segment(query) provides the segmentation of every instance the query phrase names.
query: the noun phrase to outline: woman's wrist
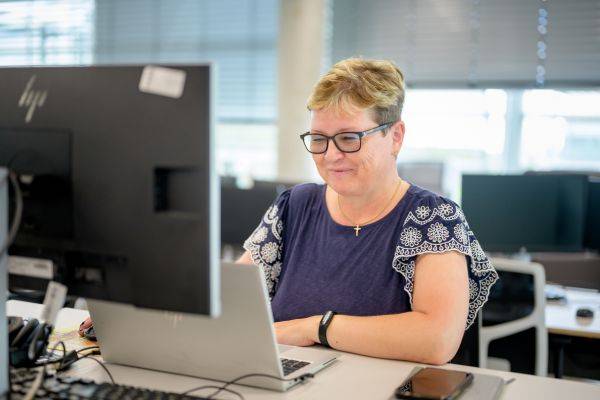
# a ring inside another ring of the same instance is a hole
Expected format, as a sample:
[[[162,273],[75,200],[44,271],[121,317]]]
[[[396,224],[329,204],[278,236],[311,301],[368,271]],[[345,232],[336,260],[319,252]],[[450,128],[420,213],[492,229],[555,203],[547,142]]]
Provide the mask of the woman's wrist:
[[[324,316],[320,315],[316,315],[307,318],[307,326],[306,337],[308,338],[315,343],[320,343],[318,336],[319,326],[321,319]]]

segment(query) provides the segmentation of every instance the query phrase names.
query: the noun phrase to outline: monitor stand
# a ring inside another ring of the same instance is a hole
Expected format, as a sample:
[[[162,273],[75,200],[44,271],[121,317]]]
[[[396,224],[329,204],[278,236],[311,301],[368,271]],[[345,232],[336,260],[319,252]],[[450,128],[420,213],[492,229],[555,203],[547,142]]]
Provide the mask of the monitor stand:
[[[529,253],[525,247],[521,247],[519,251],[511,256],[512,259],[525,262],[530,262],[532,261],[532,257],[530,251]]]
[[[8,398],[9,382],[9,361],[8,328],[6,312],[7,293],[8,287],[7,283],[8,277],[7,264],[8,266],[8,258],[7,254],[0,254],[0,399]],[[8,235],[8,174],[6,169],[0,168],[0,247],[3,246]]]
[[[492,256],[502,258],[506,258],[519,261],[526,262],[532,262],[532,255],[525,247],[521,247],[518,252],[509,253],[497,252],[490,252],[489,254]]]

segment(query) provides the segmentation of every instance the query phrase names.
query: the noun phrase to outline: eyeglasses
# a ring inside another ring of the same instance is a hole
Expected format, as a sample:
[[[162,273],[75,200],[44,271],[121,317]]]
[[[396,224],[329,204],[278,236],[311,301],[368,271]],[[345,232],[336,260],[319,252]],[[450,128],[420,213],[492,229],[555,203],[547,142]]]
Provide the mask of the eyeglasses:
[[[300,137],[308,151],[313,154],[324,154],[328,149],[329,140],[333,141],[338,150],[345,153],[350,153],[357,152],[361,149],[362,139],[364,137],[386,129],[393,125],[396,122],[388,122],[366,131],[356,132],[341,132],[332,136],[328,136],[321,134],[316,134],[308,132],[304,133]]]

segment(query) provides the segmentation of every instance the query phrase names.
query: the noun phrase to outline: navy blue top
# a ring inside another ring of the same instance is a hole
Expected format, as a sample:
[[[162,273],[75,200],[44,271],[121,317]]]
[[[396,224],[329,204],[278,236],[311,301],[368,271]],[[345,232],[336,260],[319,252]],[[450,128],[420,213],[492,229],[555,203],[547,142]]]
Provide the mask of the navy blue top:
[[[450,200],[412,184],[395,208],[382,219],[362,227],[357,238],[353,227],[340,225],[333,220],[327,208],[325,198],[326,185],[301,184],[282,193],[267,211],[259,225],[245,243],[244,248],[250,252],[254,263],[263,268],[275,322],[322,314],[331,309],[341,314],[361,316],[399,313],[411,310],[415,262],[418,254],[439,253],[455,250],[467,256],[469,283],[469,309],[467,323],[467,329],[475,318],[478,311],[487,300],[490,288],[497,279],[497,274],[470,228],[460,207]]]

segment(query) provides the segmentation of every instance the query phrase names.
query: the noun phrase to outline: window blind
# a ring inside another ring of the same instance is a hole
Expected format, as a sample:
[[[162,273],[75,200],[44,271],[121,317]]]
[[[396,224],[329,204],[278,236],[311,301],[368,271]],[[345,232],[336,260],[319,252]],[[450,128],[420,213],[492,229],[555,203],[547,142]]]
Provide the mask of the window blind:
[[[407,82],[416,87],[547,87],[600,86],[600,0],[447,0],[443,1],[427,0],[333,0],[332,61],[358,55],[377,58],[393,59],[406,74]]]
[[[197,63],[215,61],[218,67],[217,106],[219,122],[239,123],[274,122],[276,113],[277,44],[278,24],[278,0],[103,0],[96,2],[94,59],[98,63]]]
[[[88,64],[92,61],[93,27],[94,0],[38,0],[36,1],[0,1],[0,65],[33,65],[56,64]]]

